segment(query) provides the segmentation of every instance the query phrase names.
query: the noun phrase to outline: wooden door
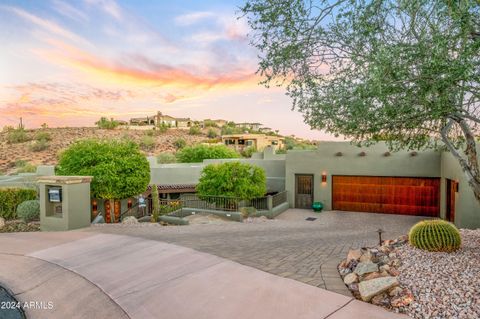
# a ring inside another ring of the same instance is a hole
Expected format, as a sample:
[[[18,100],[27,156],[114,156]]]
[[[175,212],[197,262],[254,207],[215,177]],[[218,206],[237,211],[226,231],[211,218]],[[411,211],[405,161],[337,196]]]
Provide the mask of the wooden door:
[[[309,209],[312,207],[313,199],[313,192],[314,186],[313,179],[313,175],[299,174],[295,174],[295,208]]]
[[[440,178],[404,177],[357,176],[356,176],[332,176],[332,195],[333,209],[336,210],[379,213],[409,215],[430,216],[435,217],[439,216],[440,206],[440,198],[439,194],[440,184]]]
[[[447,220],[453,223],[455,219],[455,196],[457,187],[457,183],[451,179],[447,179],[446,182],[446,220]]]

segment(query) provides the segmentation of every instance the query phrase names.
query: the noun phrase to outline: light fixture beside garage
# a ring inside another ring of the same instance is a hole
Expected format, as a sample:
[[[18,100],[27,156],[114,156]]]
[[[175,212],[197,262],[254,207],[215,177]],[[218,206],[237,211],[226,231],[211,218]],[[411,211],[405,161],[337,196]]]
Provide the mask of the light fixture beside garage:
[[[366,156],[366,152],[363,151],[359,153],[358,156],[362,157]]]
[[[322,172],[322,183],[326,183],[327,181],[327,176],[326,172]]]

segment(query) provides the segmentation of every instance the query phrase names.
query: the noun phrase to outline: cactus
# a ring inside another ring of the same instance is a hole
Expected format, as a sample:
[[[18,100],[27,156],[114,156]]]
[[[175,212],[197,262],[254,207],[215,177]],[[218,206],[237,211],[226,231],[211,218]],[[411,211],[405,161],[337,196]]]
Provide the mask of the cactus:
[[[456,226],[449,222],[439,219],[432,220],[425,220],[416,224],[410,229],[409,236],[409,241],[411,245],[420,249],[435,252],[451,252],[460,248],[461,242],[460,234]]]

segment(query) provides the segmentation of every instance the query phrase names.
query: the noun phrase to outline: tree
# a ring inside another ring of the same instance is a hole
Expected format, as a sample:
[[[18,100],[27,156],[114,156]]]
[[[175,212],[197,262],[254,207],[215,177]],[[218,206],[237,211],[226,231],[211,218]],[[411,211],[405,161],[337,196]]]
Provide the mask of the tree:
[[[178,162],[185,163],[191,163],[202,162],[206,159],[216,159],[233,158],[237,158],[241,156],[234,150],[224,145],[214,145],[210,146],[201,144],[189,147],[185,147],[177,152],[176,157],[177,155]]]
[[[147,188],[150,178],[150,169],[149,164],[146,158],[140,151],[137,144],[129,141],[103,140],[84,140],[77,142],[61,153],[57,170],[57,175],[68,175],[93,176],[91,187],[91,193],[93,198],[110,199],[112,212],[111,214],[112,222],[114,221],[113,205],[114,201],[134,196],[144,192]]]
[[[248,200],[259,197],[264,196],[266,192],[266,179],[265,172],[261,167],[245,163],[236,162],[228,162],[220,164],[211,164],[206,166],[203,170],[198,184],[196,190],[200,197],[205,196],[216,196],[237,197],[243,200]]]
[[[99,121],[95,122],[96,125],[101,129],[114,129],[119,126],[119,122],[115,120],[112,117],[109,121],[106,117],[101,117]]]
[[[250,0],[241,9],[252,29],[252,42],[260,51],[259,73],[264,76],[264,85],[285,85],[294,107],[304,114],[305,121],[311,127],[347,137],[360,144],[368,144],[384,139],[393,151],[402,148],[415,149],[440,146],[440,140],[459,162],[476,197],[480,202],[480,171],[475,136],[479,134],[480,114],[480,2],[473,0],[457,1],[409,0],[306,1],[298,0],[282,1]]]

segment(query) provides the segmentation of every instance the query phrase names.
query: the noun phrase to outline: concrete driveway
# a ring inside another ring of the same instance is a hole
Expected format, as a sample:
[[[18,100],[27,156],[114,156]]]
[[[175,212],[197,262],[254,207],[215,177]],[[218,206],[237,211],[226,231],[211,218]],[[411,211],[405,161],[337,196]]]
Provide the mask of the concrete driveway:
[[[339,277],[336,267],[340,260],[344,258],[349,249],[374,245],[378,243],[378,235],[376,230],[380,228],[384,230],[383,239],[394,238],[407,233],[410,227],[424,217],[336,211],[323,212],[318,214],[306,210],[290,209],[274,220],[270,220],[260,223],[239,223],[235,222],[219,225],[197,225],[174,227],[164,227],[145,225],[115,225],[93,226],[85,231],[128,235],[180,245],[235,261],[267,272],[349,296],[349,292]],[[313,221],[306,221],[307,216],[317,218]]]

